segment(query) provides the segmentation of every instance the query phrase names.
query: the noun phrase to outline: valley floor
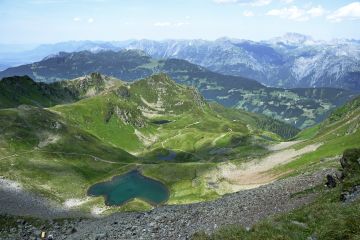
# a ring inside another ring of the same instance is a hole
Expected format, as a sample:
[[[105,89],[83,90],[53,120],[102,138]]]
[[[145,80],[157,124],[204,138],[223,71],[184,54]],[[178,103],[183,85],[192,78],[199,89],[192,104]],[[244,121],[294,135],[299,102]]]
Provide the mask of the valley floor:
[[[227,195],[220,199],[214,201],[185,205],[165,206],[159,207],[149,212],[143,213],[117,213],[107,217],[99,218],[92,218],[81,220],[75,219],[68,221],[60,226],[51,222],[47,227],[46,231],[53,234],[56,239],[187,239],[192,236],[195,232],[203,231],[210,233],[222,226],[229,224],[239,224],[250,227],[258,221],[266,217],[283,212],[287,212],[311,202],[315,198],[315,194],[297,194],[313,188],[324,183],[325,175],[336,171],[332,169],[324,169],[313,173],[305,174],[276,181],[270,184],[256,188]],[[38,230],[34,227],[30,227],[21,224],[12,229],[12,234],[7,238],[3,237],[3,239],[25,239],[31,236]]]

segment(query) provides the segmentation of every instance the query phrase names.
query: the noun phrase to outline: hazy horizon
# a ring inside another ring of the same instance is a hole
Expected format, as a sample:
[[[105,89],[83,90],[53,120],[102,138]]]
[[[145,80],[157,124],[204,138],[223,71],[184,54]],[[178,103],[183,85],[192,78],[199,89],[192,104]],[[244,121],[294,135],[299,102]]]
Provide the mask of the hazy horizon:
[[[214,39],[196,38],[169,38],[159,39],[141,38],[137,38],[117,40],[116,39],[112,40],[108,40],[94,39],[95,40],[87,39],[83,39],[75,40],[69,39],[69,40],[49,42],[25,43],[18,43],[0,42],[0,45],[18,46],[29,47],[35,47],[41,45],[47,45],[63,43],[78,42],[87,42],[85,41],[93,42],[97,42],[102,43],[100,42],[109,43],[121,42],[140,41],[144,40],[161,42],[164,41],[191,41],[189,40],[209,41],[209,42],[223,39],[240,40],[247,40],[256,42],[267,41],[271,40],[278,37],[282,37],[288,34],[298,34],[310,37],[316,41],[322,41],[327,42],[335,40],[352,40],[359,41],[360,38],[340,38],[322,39],[318,39],[310,35],[294,32],[285,32],[284,34],[276,36],[270,38],[255,40],[257,39],[239,38],[238,37],[222,36]]]
[[[360,39],[360,32],[353,29],[360,29],[360,1],[337,1],[316,0],[312,1],[288,0],[209,0],[185,1],[175,0],[171,1],[159,0],[154,1],[136,0],[129,1],[99,0],[81,0],[77,1],[63,0],[29,0],[19,1],[1,0],[0,5],[0,11],[2,18],[0,29],[3,34],[0,44],[41,44],[71,41],[123,41],[131,39],[147,39],[154,40],[179,39],[193,39],[214,40],[226,36],[237,39],[245,39],[257,41],[270,39],[274,37],[281,36],[288,32],[294,32],[310,36],[318,40],[345,39]]]

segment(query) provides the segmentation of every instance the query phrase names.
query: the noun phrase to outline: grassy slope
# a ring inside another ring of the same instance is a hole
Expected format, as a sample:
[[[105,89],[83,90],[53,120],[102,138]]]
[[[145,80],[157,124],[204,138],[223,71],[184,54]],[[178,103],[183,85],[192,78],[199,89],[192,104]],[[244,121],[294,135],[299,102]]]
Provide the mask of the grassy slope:
[[[317,193],[318,197],[314,202],[297,210],[266,219],[256,224],[251,229],[247,230],[240,226],[227,226],[222,228],[210,236],[203,233],[196,233],[192,239],[197,240],[236,239],[240,239],[244,240],[251,239],[332,239],[360,239],[360,226],[358,223],[358,218],[360,214],[360,199],[345,203],[340,201],[342,192],[351,190],[353,186],[359,186],[360,182],[360,164],[358,160],[360,156],[360,148],[357,149],[349,149],[344,152],[342,159],[342,168],[343,178],[336,188],[330,189],[321,185],[314,188],[303,191],[292,196],[297,197],[301,195],[312,193]]]
[[[105,180],[136,167],[142,170],[144,174],[164,182],[171,190],[170,203],[186,203],[212,199],[218,197],[214,191],[208,188],[202,176],[208,171],[216,167],[216,162],[221,161],[246,159],[265,154],[267,150],[263,146],[270,141],[278,141],[282,139],[279,135],[291,136],[297,131],[293,127],[271,120],[266,117],[241,111],[227,109],[215,104],[207,104],[199,93],[193,88],[178,85],[166,76],[161,74],[129,85],[119,82],[113,83],[113,79],[104,79],[98,76],[79,79],[66,83],[68,90],[83,99],[75,103],[55,106],[48,110],[37,110],[38,115],[20,115],[21,122],[16,128],[22,129],[27,127],[32,130],[20,139],[27,139],[24,143],[18,138],[13,145],[10,138],[2,139],[4,156],[9,156],[14,152],[22,149],[31,150],[50,135],[64,135],[57,141],[42,148],[50,151],[93,155],[108,161],[118,162],[117,154],[124,155],[123,149],[137,154],[139,159],[135,160],[130,158],[117,164],[95,161],[92,156],[47,153],[36,150],[27,154],[27,159],[20,155],[7,158],[3,163],[1,172],[13,173],[13,179],[23,182],[35,175],[37,180],[29,187],[49,195],[61,201],[74,197],[84,198],[87,187],[96,182]],[[69,130],[60,133],[48,130],[49,124],[45,119],[61,119]],[[171,162],[157,159],[158,154],[168,154],[169,149],[178,154]],[[146,209],[150,207],[137,201],[122,207],[122,209]],[[82,206],[87,209],[95,205],[102,206],[102,199],[96,198]],[[59,172],[68,176],[71,181],[79,183],[79,188],[71,188]],[[4,116],[13,111],[27,112],[22,108],[3,110]],[[156,120],[170,120],[167,124],[159,125],[152,123]],[[9,128],[8,132],[16,136],[23,134]],[[75,137],[79,130],[85,137]],[[38,137],[29,145],[28,141],[34,136]],[[4,118],[4,123],[12,122],[12,120]],[[31,124],[23,123],[29,120]],[[21,167],[26,166],[26,170]]]
[[[305,130],[300,133],[297,138],[301,140],[308,138],[309,139],[297,145],[298,148],[314,143],[322,143],[318,150],[304,155],[294,161],[293,161],[274,170],[276,171],[281,172],[295,171],[293,172],[301,172],[305,170],[309,170],[328,165],[337,165],[338,163],[333,161],[332,157],[341,155],[344,150],[348,148],[353,148],[360,147],[360,133],[359,129],[360,125],[360,97],[358,97],[341,107],[335,110],[329,117],[329,118],[322,123],[311,128]]]
[[[164,182],[171,190],[169,204],[194,202],[213,199],[219,196],[207,187],[202,176],[217,165],[213,162],[242,158],[267,153],[263,145],[269,141],[261,136],[269,135],[276,140],[282,139],[275,134],[262,130],[254,131],[253,118],[247,118],[245,113],[239,115],[236,121],[213,110],[195,89],[178,85],[164,75],[159,75],[127,86],[120,82],[113,83],[112,79],[104,79],[97,76],[87,77],[64,83],[71,93],[83,99],[74,103],[52,107],[48,110],[30,107],[0,110],[0,120],[3,124],[0,150],[2,157],[0,172],[4,176],[22,183],[27,188],[43,194],[60,202],[73,198],[85,198],[87,188],[95,182],[103,181],[138,167],[146,175]],[[120,210],[135,210],[149,209],[149,206],[140,201],[135,201],[122,206]],[[104,206],[102,198],[93,198],[82,206],[86,211],[95,206]],[[169,162],[157,158],[157,154],[167,154],[169,149],[177,153],[176,159]],[[159,125],[152,123],[156,120],[170,120],[170,123]],[[137,160],[121,149],[139,154]],[[112,207],[108,212],[119,210]],[[142,113],[147,111],[148,115]],[[222,153],[223,148],[226,153]]]
[[[16,107],[23,104],[46,107],[61,103],[65,103],[73,101],[77,98],[73,94],[65,89],[57,89],[49,85],[42,83],[36,83],[30,78],[26,76],[21,77],[15,76],[0,80],[0,108],[7,108]]]
[[[324,144],[316,151],[303,155],[297,159],[285,165],[280,166],[274,170],[278,173],[291,172],[291,174],[297,174],[307,171],[313,171],[321,167],[331,166],[340,167],[338,158],[334,159],[332,157],[341,155],[343,152],[347,159],[352,159],[353,164],[348,164],[348,169],[344,170],[345,178],[342,183],[335,188],[330,190],[320,186],[298,194],[318,193],[319,196],[316,201],[300,209],[263,220],[248,230],[240,226],[227,226],[223,227],[213,234],[209,236],[204,233],[198,233],[194,235],[193,240],[237,239],[306,239],[310,237],[316,237],[316,239],[360,239],[360,228],[358,222],[358,217],[360,214],[360,201],[359,199],[354,202],[345,204],[340,201],[340,193],[345,190],[346,191],[359,184],[360,166],[358,162],[360,142],[360,134],[359,130],[360,122],[360,96],[333,112],[324,122],[309,129],[307,129],[298,134],[297,139],[306,140],[296,145],[296,147],[300,148],[312,143],[320,142]],[[344,151],[349,148],[358,148],[358,150]]]
[[[206,156],[209,150],[224,147],[228,145],[236,146],[241,139],[248,141],[247,145],[251,145],[250,133],[247,126],[249,124],[256,128],[251,115],[247,113],[239,114],[236,121],[228,116],[219,114],[208,105],[194,89],[177,85],[163,75],[158,79],[154,78],[136,82],[128,86],[122,86],[118,89],[101,95],[83,100],[73,104],[55,106],[53,110],[60,113],[75,124],[97,136],[104,141],[129,151],[136,152],[144,157],[149,157],[148,153],[152,151],[160,151],[165,148],[184,153],[195,154],[201,159]],[[114,114],[117,109],[123,109],[128,116],[127,123],[124,123],[122,114]],[[154,140],[148,144],[136,135],[135,130],[150,139]],[[256,134],[272,135],[276,141],[280,138],[274,134],[260,129]],[[167,120],[171,123],[160,125],[151,123],[156,120]],[[140,112],[150,112],[152,115],[146,117]],[[253,144],[255,149],[262,149],[259,145]],[[243,150],[242,154],[247,155]],[[159,101],[160,105],[156,106]]]
[[[128,164],[133,163],[137,158],[120,149],[104,143],[94,136],[87,132],[74,127],[65,120],[56,114],[45,110],[32,107],[30,108],[24,108],[0,110],[1,131],[0,142],[0,150],[1,154],[0,169],[1,175],[20,182],[29,188],[42,193],[58,200],[62,201],[66,198],[78,196],[83,196],[86,187],[95,182],[118,171]],[[73,183],[77,184],[78,189],[74,190]],[[107,163],[103,161],[110,161],[114,163]]]
[[[324,144],[316,151],[304,155],[294,161],[275,169],[277,173],[291,172],[291,174],[297,174],[307,171],[313,171],[321,167],[330,166],[341,167],[337,158],[332,160],[332,157],[341,155],[343,152],[347,159],[352,158],[353,164],[347,164],[353,171],[346,170],[345,178],[342,183],[335,188],[330,190],[321,186],[304,192],[299,194],[306,194],[314,192],[319,194],[317,200],[309,205],[296,210],[267,219],[261,221],[253,226],[249,231],[241,226],[227,226],[223,227],[218,231],[211,235],[200,233],[195,234],[193,240],[242,239],[306,239],[310,237],[316,237],[316,239],[360,239],[360,228],[357,220],[360,213],[360,200],[345,204],[339,201],[341,191],[347,191],[356,185],[360,184],[359,176],[360,176],[358,159],[360,150],[344,151],[349,148],[360,148],[360,134],[359,130],[360,122],[360,98],[358,97],[333,112],[326,121],[309,129],[307,129],[298,134],[297,139],[306,140],[297,145],[298,148],[314,143],[320,142]]]
[[[123,107],[127,107],[125,102],[118,101],[117,97],[112,94],[110,94],[105,97],[101,96],[85,99],[70,105],[59,105],[52,108],[53,111],[58,112],[74,124],[91,133],[97,136],[102,140],[107,142],[115,146],[118,146],[126,150],[132,151],[138,149],[141,145],[141,144],[134,133],[134,128],[130,125],[126,125],[120,118],[111,117],[107,121],[107,116],[111,110],[110,106],[118,103]]]
[[[285,139],[289,138],[296,135],[300,130],[286,123],[271,118],[261,114],[254,113],[248,112],[241,110],[236,110],[229,108],[225,108],[221,105],[216,103],[212,103],[212,109],[216,111],[219,114],[225,117],[234,121],[240,121],[245,122],[252,126],[253,129],[262,129],[271,133],[275,133]],[[282,140],[277,138],[273,134],[269,134],[271,135],[267,137],[274,137],[275,140]]]

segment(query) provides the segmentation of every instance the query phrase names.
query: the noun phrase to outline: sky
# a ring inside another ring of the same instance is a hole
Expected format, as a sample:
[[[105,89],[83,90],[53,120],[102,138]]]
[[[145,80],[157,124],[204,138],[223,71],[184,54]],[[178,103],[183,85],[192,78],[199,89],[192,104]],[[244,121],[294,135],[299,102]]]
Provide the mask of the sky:
[[[0,43],[17,44],[50,43],[73,40],[94,40],[115,41],[131,39],[152,39],[156,40],[171,39],[205,39],[212,40],[222,37],[257,40],[264,40],[283,35],[288,32],[294,32],[309,35],[316,39],[326,40],[338,38],[360,39],[360,1],[344,0],[0,0]]]

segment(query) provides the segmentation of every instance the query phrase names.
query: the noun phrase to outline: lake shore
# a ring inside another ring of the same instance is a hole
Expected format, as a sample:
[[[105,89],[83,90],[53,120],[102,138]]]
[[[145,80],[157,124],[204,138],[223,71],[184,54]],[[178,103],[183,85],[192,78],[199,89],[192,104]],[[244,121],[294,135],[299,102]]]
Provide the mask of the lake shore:
[[[294,198],[293,195],[316,186],[323,184],[326,175],[335,173],[335,169],[324,169],[313,173],[303,174],[298,176],[276,181],[270,184],[253,189],[241,191],[236,193],[226,195],[218,200],[206,202],[184,205],[162,206],[148,212],[140,213],[133,212],[127,213],[116,213],[106,217],[82,219],[76,218],[71,219],[61,226],[57,225],[50,225],[46,230],[51,233],[57,239],[187,239],[196,232],[203,231],[210,233],[214,231],[221,226],[232,224],[240,224],[248,228],[258,221],[272,215],[293,210],[313,201],[316,195],[312,194],[301,194]],[[28,232],[21,227],[14,230],[10,238],[2,238],[5,239],[24,239],[19,236],[25,235],[30,237],[34,235],[34,231]]]

